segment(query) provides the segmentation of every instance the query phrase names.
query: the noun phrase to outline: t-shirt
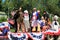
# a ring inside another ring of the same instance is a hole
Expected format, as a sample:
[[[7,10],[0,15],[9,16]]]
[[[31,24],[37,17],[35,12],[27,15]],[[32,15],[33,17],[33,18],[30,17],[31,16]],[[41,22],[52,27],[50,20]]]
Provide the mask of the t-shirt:
[[[34,12],[32,18],[32,20],[36,20],[37,18],[37,12]]]
[[[43,14],[44,19],[46,20],[50,17],[49,16],[48,14]]]
[[[41,17],[39,13],[38,12],[36,13],[37,19],[37,20],[41,20]]]

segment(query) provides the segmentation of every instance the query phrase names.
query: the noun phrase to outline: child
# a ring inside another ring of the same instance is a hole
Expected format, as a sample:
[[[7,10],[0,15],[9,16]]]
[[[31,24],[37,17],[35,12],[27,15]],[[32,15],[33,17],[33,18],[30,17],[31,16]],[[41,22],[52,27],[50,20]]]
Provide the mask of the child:
[[[43,15],[41,19],[42,20],[37,20],[40,26],[40,32],[45,24],[45,21]],[[39,29],[39,28],[38,27],[38,29]]]

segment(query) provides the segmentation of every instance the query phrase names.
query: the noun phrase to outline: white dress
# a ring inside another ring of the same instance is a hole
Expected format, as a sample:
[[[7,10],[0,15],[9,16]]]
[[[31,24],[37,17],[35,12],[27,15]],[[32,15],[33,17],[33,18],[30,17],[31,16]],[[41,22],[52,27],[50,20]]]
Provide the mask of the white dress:
[[[52,29],[57,30],[58,30],[59,26],[59,22],[58,21],[53,21],[52,24]],[[56,24],[54,23],[56,22]]]

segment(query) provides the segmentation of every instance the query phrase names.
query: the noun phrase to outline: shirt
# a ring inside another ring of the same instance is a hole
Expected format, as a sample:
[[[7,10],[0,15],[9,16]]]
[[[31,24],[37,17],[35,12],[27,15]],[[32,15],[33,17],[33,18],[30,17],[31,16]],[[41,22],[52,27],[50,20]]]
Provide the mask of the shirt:
[[[29,20],[29,15],[28,14],[24,14],[24,20]]]

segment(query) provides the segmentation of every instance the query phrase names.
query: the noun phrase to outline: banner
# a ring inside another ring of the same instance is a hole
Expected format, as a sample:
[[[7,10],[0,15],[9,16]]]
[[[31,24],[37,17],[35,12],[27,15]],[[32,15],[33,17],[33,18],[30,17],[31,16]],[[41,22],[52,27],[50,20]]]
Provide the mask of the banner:
[[[51,30],[50,28],[48,31],[47,29],[44,33],[44,34],[53,35],[60,35],[60,29],[56,30],[51,29],[53,30]]]
[[[12,33],[11,32],[10,37],[9,39],[16,40],[27,40],[28,37],[26,33]]]
[[[38,33],[37,32],[30,32],[30,33],[10,33],[10,39],[12,39],[12,40],[28,40],[28,38],[31,38],[32,40],[44,40],[44,39],[46,35],[57,35],[57,36],[60,35],[60,30],[57,31],[56,30],[48,30],[44,32],[38,32]],[[45,35],[45,34],[47,34]]]
[[[29,37],[33,39],[34,40],[43,40],[44,38],[44,34],[42,32],[36,33],[31,33],[33,32],[29,33],[28,32]]]
[[[29,37],[34,40],[43,40],[44,38],[44,37],[43,33],[11,33],[9,38],[9,36],[7,37],[11,40],[28,40]]]

